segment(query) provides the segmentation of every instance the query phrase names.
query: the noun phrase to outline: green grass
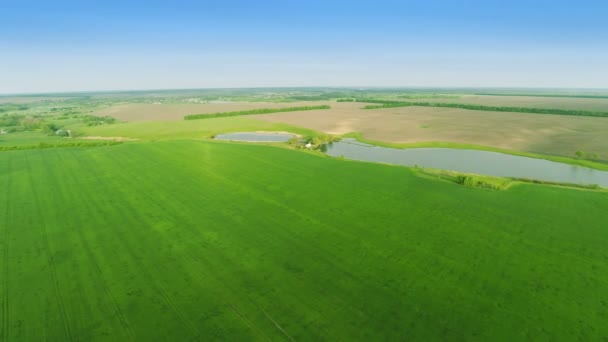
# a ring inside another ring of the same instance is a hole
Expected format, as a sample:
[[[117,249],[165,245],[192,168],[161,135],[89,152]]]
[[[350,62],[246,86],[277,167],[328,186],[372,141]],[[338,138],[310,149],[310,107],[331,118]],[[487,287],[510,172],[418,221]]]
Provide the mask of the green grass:
[[[368,341],[391,340],[600,340],[608,338],[608,229],[607,193],[522,184],[503,191],[467,187],[417,176],[408,168],[340,160],[276,147],[199,141],[130,142],[110,147],[7,151],[0,154],[0,341],[68,340],[172,340],[325,340]]]
[[[417,106],[428,107],[457,108],[471,110],[487,111],[508,112],[528,113],[535,114],[545,114],[560,115],[579,116],[602,117],[608,117],[608,112],[562,109],[541,108],[521,107],[499,106],[491,106],[471,104],[436,102],[415,102],[397,101],[369,99],[359,99],[358,102],[373,103],[380,103],[377,105],[368,105],[363,107],[363,109],[378,109]]]
[[[5,148],[11,146],[15,146],[32,145],[37,144],[42,142],[47,143],[54,144],[64,142],[68,139],[55,135],[49,135],[48,133],[37,130],[35,131],[26,131],[16,132],[5,134],[0,135],[0,148]]]
[[[205,114],[198,114],[186,115],[183,119],[187,120],[208,119],[224,117],[230,117],[248,115],[254,115],[275,113],[299,111],[318,110],[328,109],[332,108],[328,105],[322,105],[318,106],[305,106],[297,107],[275,108],[271,108],[253,109],[240,111],[228,112],[215,113]]]

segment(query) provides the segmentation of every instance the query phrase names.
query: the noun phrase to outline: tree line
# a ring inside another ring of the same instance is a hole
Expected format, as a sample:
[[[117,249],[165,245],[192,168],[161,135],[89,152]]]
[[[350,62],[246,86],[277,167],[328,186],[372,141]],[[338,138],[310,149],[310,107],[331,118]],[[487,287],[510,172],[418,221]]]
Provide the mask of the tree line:
[[[538,114],[568,115],[575,116],[608,117],[608,112],[561,109],[538,108],[522,107],[494,106],[454,103],[432,102],[411,102],[370,99],[358,99],[357,102],[372,103],[377,103],[377,105],[368,105],[362,108],[365,109],[372,109],[389,108],[415,106],[432,107],[438,107],[457,108],[471,110],[505,112],[514,112]]]
[[[329,109],[332,108],[328,105],[321,105],[319,106],[306,106],[298,107],[276,108],[269,108],[255,109],[239,111],[225,112],[206,114],[197,114],[187,115],[183,118],[186,120],[207,119],[213,118],[238,116],[249,115],[266,114],[284,112],[315,110]]]

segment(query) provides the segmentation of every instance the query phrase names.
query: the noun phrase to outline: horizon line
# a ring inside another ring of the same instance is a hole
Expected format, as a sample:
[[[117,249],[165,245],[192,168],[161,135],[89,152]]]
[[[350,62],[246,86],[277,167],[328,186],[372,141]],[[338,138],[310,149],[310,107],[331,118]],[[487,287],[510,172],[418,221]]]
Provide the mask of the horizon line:
[[[575,91],[579,92],[586,91],[608,91],[608,87],[603,88],[589,87],[551,87],[529,86],[514,87],[512,86],[244,86],[242,87],[207,87],[185,88],[163,88],[131,89],[113,89],[91,90],[76,90],[52,91],[4,93],[0,92],[0,97],[10,97],[8,96],[20,97],[50,95],[93,94],[106,94],[117,93],[140,92],[194,91],[207,90],[249,90],[292,89],[296,90],[309,89],[333,89],[356,90],[367,90],[371,89],[378,90],[401,90],[410,89],[433,90],[466,90],[483,89],[516,90],[546,90]]]

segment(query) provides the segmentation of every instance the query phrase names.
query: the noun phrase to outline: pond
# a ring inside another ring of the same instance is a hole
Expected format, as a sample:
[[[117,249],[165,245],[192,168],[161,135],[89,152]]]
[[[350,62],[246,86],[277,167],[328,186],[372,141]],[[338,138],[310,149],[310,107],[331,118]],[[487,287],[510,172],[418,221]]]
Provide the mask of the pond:
[[[293,134],[281,133],[275,133],[253,132],[240,132],[238,133],[234,133],[220,134],[215,136],[214,138],[220,140],[238,141],[253,142],[286,142],[295,136]]]
[[[532,179],[554,182],[582,184],[596,184],[602,187],[608,188],[608,171],[603,171],[545,160],[486,151],[444,148],[422,148],[400,149],[382,147],[361,143],[354,139],[343,139],[343,140],[326,145],[324,151],[331,156],[363,161],[388,163],[409,166],[417,165],[423,167],[494,176]]]

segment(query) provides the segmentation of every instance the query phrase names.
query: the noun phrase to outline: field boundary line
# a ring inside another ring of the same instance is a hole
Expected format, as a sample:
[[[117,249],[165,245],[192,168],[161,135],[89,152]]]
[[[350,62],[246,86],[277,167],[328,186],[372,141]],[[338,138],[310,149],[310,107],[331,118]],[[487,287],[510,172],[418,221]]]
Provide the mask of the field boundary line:
[[[284,335],[290,339],[290,340],[295,342],[295,339],[290,336],[271,316],[267,313],[265,309],[261,308],[263,309],[261,309],[265,316],[281,331]]]

